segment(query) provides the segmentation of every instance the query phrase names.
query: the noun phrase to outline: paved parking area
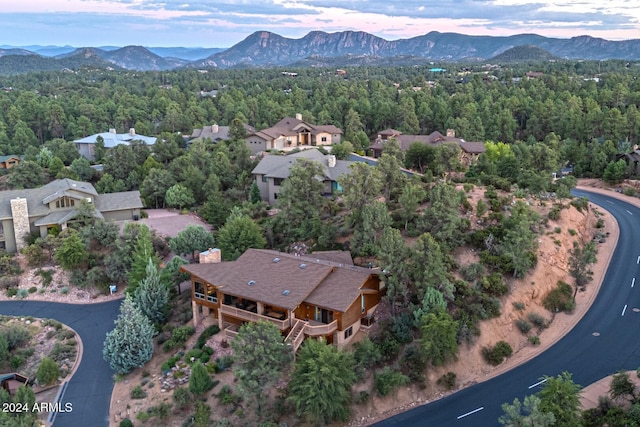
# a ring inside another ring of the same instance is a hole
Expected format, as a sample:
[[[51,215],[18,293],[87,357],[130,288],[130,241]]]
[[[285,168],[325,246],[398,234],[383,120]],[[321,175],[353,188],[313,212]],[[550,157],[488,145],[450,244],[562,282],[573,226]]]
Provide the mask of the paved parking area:
[[[180,214],[179,212],[168,209],[147,209],[144,211],[148,214],[148,218],[144,218],[139,221],[144,223],[149,227],[155,230],[160,235],[168,237],[174,237],[188,225],[199,225],[204,227],[208,230],[211,230],[211,226],[194,213]]]

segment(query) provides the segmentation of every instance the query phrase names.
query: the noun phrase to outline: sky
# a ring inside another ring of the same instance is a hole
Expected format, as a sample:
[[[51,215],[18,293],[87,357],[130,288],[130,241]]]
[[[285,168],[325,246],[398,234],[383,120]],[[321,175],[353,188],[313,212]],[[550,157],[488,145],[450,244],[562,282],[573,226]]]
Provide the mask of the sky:
[[[0,0],[0,45],[24,46],[47,45],[86,47],[140,45],[150,47],[230,47],[256,31],[270,31],[289,38],[299,38],[311,31],[337,32],[347,30],[364,31],[389,40],[409,38],[433,31],[480,35],[504,36],[526,33],[535,33],[546,37],[567,38],[584,35],[614,40],[640,39],[640,0],[568,0],[564,1],[524,0],[225,0]]]

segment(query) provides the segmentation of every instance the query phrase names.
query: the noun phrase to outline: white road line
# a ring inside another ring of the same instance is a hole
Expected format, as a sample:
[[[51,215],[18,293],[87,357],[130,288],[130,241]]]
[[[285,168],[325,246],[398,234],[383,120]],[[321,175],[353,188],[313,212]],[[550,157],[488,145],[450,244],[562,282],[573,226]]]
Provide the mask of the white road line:
[[[625,305],[622,312],[621,316],[624,316],[625,313],[627,308],[627,305]]]
[[[610,200],[606,200],[608,203],[613,204],[614,204],[614,202]]]
[[[548,378],[545,379],[540,381],[528,387],[528,389],[531,389],[546,382],[547,380],[548,382]]]
[[[635,279],[636,281],[635,276],[632,281],[631,287],[633,288],[635,283]]]
[[[461,419],[468,416],[480,411],[484,409],[484,407],[481,407],[474,410],[464,414],[457,417],[457,419]]]
[[[626,210],[627,213],[631,215],[633,215],[633,213],[628,210]]]
[[[640,264],[640,256],[638,256],[637,260],[637,264]]]

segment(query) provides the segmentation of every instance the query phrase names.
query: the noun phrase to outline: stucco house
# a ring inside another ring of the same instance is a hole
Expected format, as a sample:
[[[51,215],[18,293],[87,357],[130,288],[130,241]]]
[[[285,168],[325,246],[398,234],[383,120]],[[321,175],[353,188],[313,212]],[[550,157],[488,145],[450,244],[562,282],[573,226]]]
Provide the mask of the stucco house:
[[[90,183],[77,181],[66,178],[51,182],[47,185],[34,189],[0,191],[0,248],[12,253],[19,251],[25,244],[24,240],[30,233],[37,232],[44,238],[53,227],[64,229],[73,221],[77,214],[76,208],[83,199],[95,206],[94,216],[109,221],[135,220],[139,218],[142,202],[138,191],[98,194]]]
[[[486,150],[483,142],[470,142],[455,136],[455,131],[448,128],[446,136],[436,131],[428,135],[409,135],[393,129],[388,129],[380,132],[375,140],[369,148],[373,157],[378,158],[382,155],[382,151],[385,143],[394,138],[398,143],[402,151],[407,151],[411,145],[416,142],[427,145],[432,147],[436,147],[445,143],[456,143],[460,148],[460,158],[461,164],[468,165],[476,161],[478,156]]]
[[[246,139],[249,146],[254,154],[271,150],[279,150],[303,146],[319,146],[336,144],[341,142],[342,130],[333,125],[314,125],[302,120],[302,114],[296,114],[296,118],[288,117],[284,118],[272,127],[251,133]]]
[[[297,350],[306,337],[323,338],[339,347],[345,346],[361,328],[366,328],[372,324],[374,312],[380,302],[384,284],[376,270],[354,266],[349,255],[338,257],[334,251],[325,258],[323,251],[301,256],[271,250],[249,249],[234,262],[220,262],[220,250],[209,249],[206,263],[183,265],[180,270],[191,275],[193,319],[197,326],[205,316],[212,316],[226,334],[233,337],[244,322],[267,321],[275,324],[281,331],[285,342]]]
[[[92,135],[73,141],[78,149],[80,155],[90,160],[95,160],[95,145],[98,141],[99,136],[103,140],[105,149],[109,149],[122,144],[128,145],[133,141],[140,141],[147,145],[152,145],[156,143],[157,138],[136,134],[135,129],[134,128],[130,128],[128,133],[117,134],[115,129],[110,129],[109,132],[105,132]]]
[[[339,160],[331,154],[322,154],[318,149],[310,149],[287,155],[265,155],[253,170],[252,174],[257,185],[260,190],[261,198],[265,201],[272,205],[275,204],[282,185],[283,181],[289,177],[291,167],[295,164],[298,159],[305,159],[315,161],[321,164],[323,169],[323,175],[317,178],[323,182],[323,189],[322,194],[328,196],[340,193],[342,190],[337,180],[340,175],[350,173],[350,165],[355,163],[351,161]]]

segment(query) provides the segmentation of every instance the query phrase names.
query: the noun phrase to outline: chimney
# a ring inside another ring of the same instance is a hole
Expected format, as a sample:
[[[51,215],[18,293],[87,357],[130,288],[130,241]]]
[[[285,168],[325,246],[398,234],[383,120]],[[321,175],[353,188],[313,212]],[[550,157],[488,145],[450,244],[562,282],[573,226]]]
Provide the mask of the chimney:
[[[219,132],[219,128],[217,124],[215,124],[211,126],[211,129],[212,133],[217,133]]]
[[[110,128],[109,131],[109,133],[114,134],[116,134],[116,129],[114,128]]]
[[[446,134],[447,137],[453,137],[457,136],[455,134],[455,130],[453,129],[447,129]]]
[[[208,250],[200,253],[199,256],[199,263],[220,263],[221,261],[221,252],[219,249],[215,248],[209,248]]]
[[[29,235],[31,230],[30,229],[28,207],[26,198],[22,198],[18,197],[18,198],[10,200],[11,213],[13,220],[13,224],[16,247],[16,252],[20,252],[25,245],[25,240]]]
[[[135,136],[136,132],[135,134],[135,127],[134,129],[133,127],[129,129],[129,132],[130,136]]]
[[[298,120],[302,121],[302,114],[298,113],[296,113],[295,118]]]
[[[334,155],[327,155],[327,166],[331,168],[335,167],[336,165],[336,156]]]

